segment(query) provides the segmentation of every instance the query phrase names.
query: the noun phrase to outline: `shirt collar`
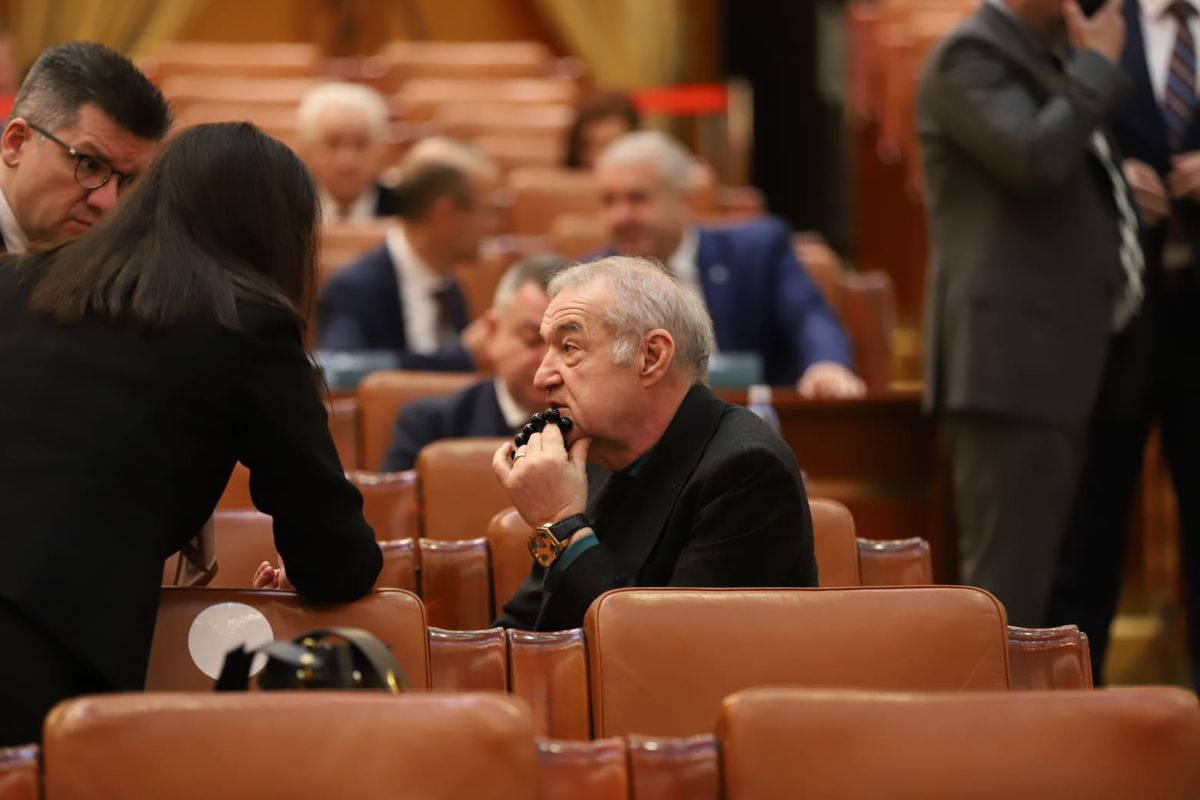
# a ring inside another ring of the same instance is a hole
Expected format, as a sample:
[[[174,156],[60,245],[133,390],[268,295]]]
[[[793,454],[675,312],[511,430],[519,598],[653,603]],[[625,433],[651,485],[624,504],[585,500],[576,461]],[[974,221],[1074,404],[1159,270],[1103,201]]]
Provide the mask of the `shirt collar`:
[[[388,230],[386,241],[388,250],[405,290],[422,293],[427,297],[447,283],[447,278],[436,271],[424,261],[410,244],[401,225],[395,225]]]
[[[10,254],[22,254],[26,252],[29,240],[17,222],[14,214],[2,190],[0,190],[0,233],[3,237],[5,248]]]
[[[679,244],[667,261],[667,266],[673,274],[682,279],[696,273],[698,269],[697,261],[698,253],[698,235],[694,227],[690,226],[684,230]]]
[[[1175,0],[1141,0],[1142,4],[1143,10],[1150,18],[1155,19],[1168,15],[1168,9],[1174,4]],[[1200,14],[1200,0],[1187,0],[1188,3]]]
[[[377,199],[378,189],[373,183],[351,204],[345,215],[338,215],[339,203],[323,189],[318,189],[322,218],[327,223],[346,221],[361,221],[373,219]]]
[[[494,380],[497,402],[506,425],[509,429],[516,429],[522,426],[527,422],[530,415],[521,408],[516,402],[501,379],[497,377]]]

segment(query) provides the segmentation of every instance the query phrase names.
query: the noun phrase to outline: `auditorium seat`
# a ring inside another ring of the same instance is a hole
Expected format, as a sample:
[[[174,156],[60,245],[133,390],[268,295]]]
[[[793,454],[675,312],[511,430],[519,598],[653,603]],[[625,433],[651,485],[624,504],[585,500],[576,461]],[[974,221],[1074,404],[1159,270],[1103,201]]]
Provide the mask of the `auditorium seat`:
[[[254,573],[263,561],[278,562],[273,533],[273,521],[270,516],[254,510],[218,510],[213,514],[214,528],[214,540],[218,569],[208,586],[212,588],[251,588]],[[163,585],[173,585],[179,556],[175,554],[166,560],[164,566]]]
[[[895,693],[768,688],[743,691],[723,701],[718,731],[724,798],[736,800],[807,797],[836,800],[884,797],[894,800],[992,800],[1074,798],[1093,800],[1192,800],[1200,796],[1200,712],[1195,695],[1178,688],[1147,688],[1070,692]]]
[[[328,422],[330,430],[343,470],[350,471],[361,467],[358,435],[359,425],[359,407],[357,398],[353,395],[338,395],[330,398],[327,402]]]
[[[985,591],[968,587],[906,587],[902,588],[798,589],[621,589],[605,593],[592,604],[585,617],[594,734],[598,737],[636,733],[655,736],[686,736],[712,731],[721,698],[745,687],[781,684],[911,690],[1009,689],[1006,616],[999,602]]]
[[[590,715],[587,656],[582,629],[575,629],[559,632],[532,632],[508,630],[510,688],[512,694],[525,702],[531,710],[538,735],[558,739],[588,739],[590,735]]]
[[[1088,638],[1075,624],[1051,628],[1029,628],[1008,626],[1008,637],[1012,689],[1044,690],[1049,689],[1090,689],[1093,685]]]
[[[896,312],[895,295],[892,279],[882,270],[863,273],[845,272],[837,278],[838,308],[840,318],[850,340],[854,355],[855,372],[865,381],[868,391],[879,392],[887,390],[892,382],[893,341],[896,331]]]
[[[605,224],[598,213],[565,213],[556,215],[550,222],[548,233],[551,250],[569,259],[581,260],[604,249],[608,243],[608,234]]]
[[[396,224],[396,220],[391,218],[378,218],[380,219],[325,223],[321,230],[321,243],[319,255],[319,283],[322,285],[344,268],[366,253],[383,245],[386,239],[387,231]]]
[[[387,473],[360,471],[351,472],[347,476],[363,496],[363,515],[374,531],[377,540],[392,540],[420,536],[418,504],[417,477],[415,471],[408,470],[403,472]]]
[[[375,584],[375,589],[398,589],[418,593],[418,574],[419,550],[414,537],[379,542],[383,557],[383,565]]]
[[[542,235],[550,233],[553,220],[561,214],[569,214],[599,216],[601,209],[599,190],[591,173],[564,169],[539,169],[530,168],[513,170],[507,177],[507,187],[511,195],[510,226],[512,233],[522,235]]]
[[[290,640],[308,631],[339,626],[364,628],[389,646],[411,687],[418,690],[430,687],[430,674],[426,614],[419,598],[408,591],[378,590],[352,603],[313,605],[302,603],[296,594],[287,592],[223,589],[162,588],[145,689],[149,691],[211,691],[224,652],[236,645],[223,646],[240,631],[261,631],[272,640]],[[200,654],[201,664],[214,674],[206,675],[196,661],[194,654]]]
[[[420,540],[420,593],[430,624],[441,628],[470,631],[488,627],[494,618],[491,606],[491,591],[487,541],[481,538],[443,541],[424,538]]]
[[[499,511],[511,505],[511,501],[492,469],[492,459],[495,452],[507,439],[496,436],[438,440],[424,447],[417,456],[417,467],[422,536],[429,538],[445,540],[478,538],[484,535],[493,516]]]
[[[548,142],[540,138],[531,138],[520,133],[501,132],[480,134],[473,138],[472,143],[491,158],[505,175],[515,169],[530,168],[551,168],[559,165],[565,160],[563,141]],[[554,248],[550,248],[555,252],[561,252]]]
[[[861,538],[857,540],[860,573],[863,586],[912,586],[927,585],[933,582],[932,560],[929,543],[921,537],[892,540],[873,540]]]
[[[38,758],[41,750],[36,746],[29,745],[20,747],[0,748],[0,800],[38,800],[41,796]]]
[[[217,505],[217,510],[248,510],[255,509],[249,491],[249,469],[239,462],[234,465],[230,479]]]
[[[541,800],[626,800],[629,796],[629,773],[625,740],[620,737],[587,741],[559,740],[538,740],[538,746],[541,780]]]
[[[854,521],[849,510],[841,502],[819,498],[809,498],[809,504],[813,527],[814,547],[818,570],[819,585],[823,587],[850,587],[860,585],[858,558]]]
[[[446,136],[471,142],[479,136],[496,135],[521,136],[553,146],[562,142],[575,113],[574,107],[567,104],[552,104],[515,106],[509,103],[482,102],[466,103],[446,102],[436,110],[432,121]]]
[[[431,627],[428,631],[430,654],[432,688],[436,690],[507,692],[508,687],[508,651],[505,631],[500,628],[466,631],[457,631]]]
[[[385,67],[386,72],[379,82],[379,87],[386,92],[397,92],[407,80],[421,78],[487,79],[536,78],[551,74],[553,58],[548,46],[541,42],[532,41],[460,42],[406,40],[390,42],[379,50],[378,55]]]
[[[528,539],[532,529],[520,516],[515,508],[509,508],[497,513],[488,524],[486,535],[488,542],[491,567],[494,608],[498,616],[507,601],[512,597],[531,572],[532,560],[528,545]]]
[[[518,701],[493,693],[443,695],[424,693],[384,696],[377,692],[273,692],[200,695],[161,694],[100,696],[77,699],[58,706],[47,719],[45,747],[45,794],[47,798],[211,800],[215,798],[349,798],[373,800],[403,796],[433,800],[535,800],[538,796],[539,766],[529,713]]]
[[[316,44],[293,42],[228,42],[170,41],[159,46],[149,65],[159,85],[167,84],[176,75],[269,78],[311,78],[317,75],[321,57],[320,47]]]
[[[718,757],[715,739],[711,733],[688,737],[650,738],[631,734],[627,739],[630,767],[631,797],[636,798],[676,798],[690,800],[717,800],[720,796],[720,781]]]
[[[395,420],[400,410],[409,403],[426,396],[451,394],[481,379],[481,375],[470,373],[392,370],[377,372],[367,376],[360,384],[357,391],[359,430],[359,466],[368,470],[378,470],[391,443]]]
[[[559,78],[510,78],[413,78],[406,81],[393,96],[406,120],[433,120],[439,108],[447,104],[480,103],[507,104],[513,106],[512,113],[520,114],[523,107],[542,105],[574,105],[580,91],[576,82]]]

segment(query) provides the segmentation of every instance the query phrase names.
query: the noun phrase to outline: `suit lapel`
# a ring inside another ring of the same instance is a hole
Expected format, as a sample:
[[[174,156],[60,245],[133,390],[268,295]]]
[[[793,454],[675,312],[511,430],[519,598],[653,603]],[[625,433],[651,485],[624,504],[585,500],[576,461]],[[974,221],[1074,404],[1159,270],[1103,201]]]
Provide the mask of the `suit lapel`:
[[[490,436],[507,436],[510,432],[497,398],[497,392],[493,381],[488,381],[478,394],[472,419],[472,431],[473,435]]]
[[[1014,65],[1022,69],[1039,84],[1050,93],[1059,93],[1068,87],[1067,79],[1054,65],[1053,56],[1047,49],[1025,25],[1013,16],[985,2],[974,19],[976,32],[993,41],[999,49],[1013,59]]]
[[[616,558],[634,575],[638,573],[661,536],[682,488],[694,470],[719,424],[726,405],[706,387],[698,384],[691,388],[663,436],[644,461],[634,469],[613,475],[599,501],[598,513],[595,520],[597,535],[613,552]]]
[[[380,322],[383,327],[386,338],[393,343],[393,347],[400,352],[408,349],[407,343],[406,326],[402,298],[403,288],[399,279],[397,265],[394,263],[390,248],[384,245],[379,265],[380,271],[380,283],[386,296],[380,299],[380,307],[383,317]]]
[[[1132,81],[1134,88],[1127,101],[1131,109],[1123,118],[1129,123],[1131,132],[1143,140],[1146,151],[1155,153],[1154,161],[1166,165],[1170,157],[1166,126],[1161,107],[1158,103],[1149,70],[1141,20],[1141,9],[1139,0],[1129,0],[1123,8],[1127,33],[1126,42],[1121,61],[1122,68]]]
[[[728,333],[734,327],[731,323],[736,319],[732,286],[732,269],[726,248],[722,247],[722,234],[717,231],[698,229],[697,263],[707,308],[714,324],[714,330],[718,338],[718,347],[725,349],[732,348]]]
[[[450,288],[448,295],[448,302],[453,324],[456,331],[461,332],[469,322],[469,318],[464,297],[456,280]]]

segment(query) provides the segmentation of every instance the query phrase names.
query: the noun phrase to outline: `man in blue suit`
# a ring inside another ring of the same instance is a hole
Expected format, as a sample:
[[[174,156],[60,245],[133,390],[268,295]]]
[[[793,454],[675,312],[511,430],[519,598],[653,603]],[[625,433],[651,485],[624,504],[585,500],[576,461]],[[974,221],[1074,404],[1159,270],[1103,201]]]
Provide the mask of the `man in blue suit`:
[[[1200,31],[1199,0],[1126,0],[1123,9],[1126,37],[1120,64],[1134,87],[1110,122],[1124,159],[1123,168],[1140,211],[1142,248],[1145,255],[1145,298],[1140,312],[1112,343],[1091,424],[1081,486],[1061,555],[1053,593],[1051,623],[1077,623],[1090,638],[1094,678],[1101,683],[1111,621],[1116,611],[1131,510],[1149,429],[1157,421],[1178,504],[1193,685],[1200,690],[1200,115],[1196,115],[1197,81],[1196,54]]]
[[[720,228],[697,228],[691,216],[688,200],[696,168],[690,155],[674,139],[656,131],[640,131],[623,136],[603,152],[595,168],[612,249],[604,253],[646,257],[659,260],[689,289],[702,296],[714,323],[718,350],[757,353],[762,359],[766,381],[774,385],[796,385],[802,395],[813,397],[855,397],[864,394],[864,385],[852,370],[852,349],[840,324],[796,258],[790,240],[790,230],[778,220],[770,219]]]
[[[402,369],[471,371],[475,361],[459,337],[469,321],[464,299],[452,273],[457,264],[474,260],[483,239],[494,231],[496,218],[493,196],[498,178],[496,168],[486,156],[468,145],[437,137],[421,141],[405,157],[396,191],[401,221],[389,232],[386,243],[340,271],[324,287],[318,305],[318,348],[337,351],[391,351],[397,354]]]

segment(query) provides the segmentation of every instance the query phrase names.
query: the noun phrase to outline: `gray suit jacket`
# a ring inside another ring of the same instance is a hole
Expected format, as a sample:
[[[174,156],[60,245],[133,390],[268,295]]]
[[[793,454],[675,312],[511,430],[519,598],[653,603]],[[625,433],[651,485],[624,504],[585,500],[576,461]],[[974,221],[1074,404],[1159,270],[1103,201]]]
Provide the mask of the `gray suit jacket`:
[[[934,50],[926,66],[918,91],[916,123],[923,156],[931,251],[925,310],[926,404],[934,411],[969,410],[1058,423],[1079,424],[1087,418],[1097,392],[1109,339],[1114,297],[1123,280],[1118,249],[1119,221],[1111,181],[1088,143],[1127,86],[1120,67],[1087,50],[1073,53],[1060,71],[1049,51],[1016,19],[987,3]]]

